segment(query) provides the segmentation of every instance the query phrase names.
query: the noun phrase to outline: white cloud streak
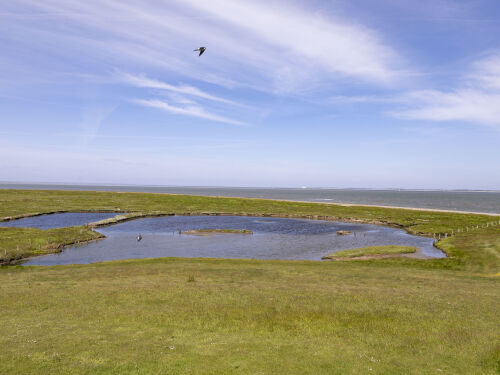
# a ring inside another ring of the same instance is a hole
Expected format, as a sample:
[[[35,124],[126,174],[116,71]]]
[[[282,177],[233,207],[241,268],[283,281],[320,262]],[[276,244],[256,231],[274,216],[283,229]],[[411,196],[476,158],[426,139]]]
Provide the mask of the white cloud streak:
[[[496,128],[500,131],[500,93],[488,93],[483,91],[477,90],[460,89],[452,92],[446,92],[434,90],[420,91],[412,92],[406,95],[406,100],[412,108],[404,110],[389,112],[393,116],[404,119],[417,120],[444,121],[462,121],[486,125]]]
[[[183,94],[221,103],[235,105],[240,105],[238,103],[209,94],[193,86],[183,85],[177,86],[149,78],[143,75],[134,75],[126,73],[121,73],[116,76],[118,76],[118,80],[137,87],[150,88],[164,90],[179,94]]]
[[[124,73],[117,74],[119,81],[138,87],[158,89],[167,91],[172,101],[183,106],[175,106],[161,100],[155,99],[134,99],[132,102],[148,107],[157,108],[173,114],[195,117],[213,121],[236,125],[247,125],[242,122],[209,112],[194,101],[184,96],[185,95],[225,104],[235,105],[239,105],[238,103],[221,98],[207,93],[195,87],[183,85],[177,86],[149,78],[143,75],[135,75]]]
[[[456,83],[456,87],[447,91],[434,89],[417,90],[384,96],[367,95],[363,96],[335,96],[328,99],[332,104],[365,104],[390,105],[396,108],[385,112],[390,116],[401,119],[410,120],[422,120],[440,122],[466,122],[478,125],[485,125],[500,130],[500,53],[497,52],[486,56],[472,63],[467,72],[462,75]]]
[[[468,78],[473,82],[470,83],[474,86],[479,85],[485,89],[495,90],[500,91],[500,52],[497,52],[482,59],[478,61],[473,64],[473,70],[470,74]]]
[[[184,107],[179,107],[171,105],[164,101],[153,99],[149,100],[141,99],[136,99],[132,102],[148,107],[157,108],[173,114],[180,115],[195,117],[213,121],[235,125],[246,125],[245,123],[238,121],[219,115],[211,113],[207,111],[203,108],[195,105],[188,105]]]
[[[404,101],[407,105],[406,109],[397,110],[389,112],[392,116],[403,119],[418,120],[443,121],[461,121],[484,125],[500,130],[500,56],[498,53],[480,59],[473,64],[470,72],[464,75],[463,82],[458,88],[449,91],[435,90],[425,90],[406,93],[403,97]]]
[[[344,96],[335,96],[328,99],[333,103],[392,103],[397,102],[402,100],[396,96],[377,96],[373,95],[357,96]]]

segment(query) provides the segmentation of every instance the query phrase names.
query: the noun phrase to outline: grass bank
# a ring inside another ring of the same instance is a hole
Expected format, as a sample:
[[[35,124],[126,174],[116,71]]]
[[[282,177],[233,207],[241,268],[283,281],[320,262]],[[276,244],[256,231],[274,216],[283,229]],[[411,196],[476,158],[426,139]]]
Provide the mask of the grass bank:
[[[16,263],[25,258],[59,252],[63,251],[64,247],[69,245],[73,245],[103,238],[104,236],[86,227],[73,227],[44,230],[33,228],[9,228],[0,226],[0,264],[11,264]]]
[[[445,252],[453,263],[454,267],[474,272],[479,272],[499,275],[500,269],[500,226],[484,228],[478,231],[470,233],[460,233],[450,238],[444,239],[438,242],[437,246]]]

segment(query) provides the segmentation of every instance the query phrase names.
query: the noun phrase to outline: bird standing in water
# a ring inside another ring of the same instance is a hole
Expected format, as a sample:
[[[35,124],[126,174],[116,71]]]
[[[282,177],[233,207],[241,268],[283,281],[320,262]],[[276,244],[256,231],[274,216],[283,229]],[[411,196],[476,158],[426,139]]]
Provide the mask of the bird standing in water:
[[[207,47],[200,47],[194,50],[195,51],[199,51],[199,56],[200,56],[205,52],[206,48]]]
[[[140,233],[136,238],[138,242],[142,240],[142,236]]]

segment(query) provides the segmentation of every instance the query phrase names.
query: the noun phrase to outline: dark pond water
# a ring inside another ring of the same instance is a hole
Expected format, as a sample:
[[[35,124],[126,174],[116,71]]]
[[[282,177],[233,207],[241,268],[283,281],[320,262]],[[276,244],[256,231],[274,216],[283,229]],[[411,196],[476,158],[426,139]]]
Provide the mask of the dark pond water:
[[[31,217],[3,222],[0,222],[0,227],[21,227],[45,229],[62,228],[62,227],[79,226],[89,223],[96,222],[104,219],[111,218],[119,214],[116,213],[61,213],[59,214],[50,214]]]
[[[281,218],[268,218],[225,216],[169,216],[134,220],[98,229],[108,238],[77,247],[67,248],[64,252],[30,259],[25,265],[46,265],[86,263],[120,259],[166,257],[205,257],[228,258],[277,259],[304,260],[320,260],[322,256],[336,251],[367,246],[384,245],[406,245],[419,247],[423,255],[433,257],[444,257],[443,253],[433,246],[433,239],[409,235],[403,230],[380,226],[327,221]],[[253,235],[233,234],[219,234],[207,236],[180,235],[179,231],[210,228],[223,229],[247,229],[253,231]],[[356,234],[340,236],[335,233],[339,230],[348,230]],[[138,242],[135,237],[142,234],[142,241]]]

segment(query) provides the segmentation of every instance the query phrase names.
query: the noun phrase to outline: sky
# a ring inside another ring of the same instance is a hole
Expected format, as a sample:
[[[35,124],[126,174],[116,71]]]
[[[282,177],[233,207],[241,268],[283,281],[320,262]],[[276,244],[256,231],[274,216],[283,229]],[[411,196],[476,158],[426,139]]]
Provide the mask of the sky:
[[[17,0],[0,2],[0,181],[53,183],[223,186],[454,189],[500,189],[500,3],[496,0],[167,0]],[[201,57],[193,50],[201,46],[208,48]]]

